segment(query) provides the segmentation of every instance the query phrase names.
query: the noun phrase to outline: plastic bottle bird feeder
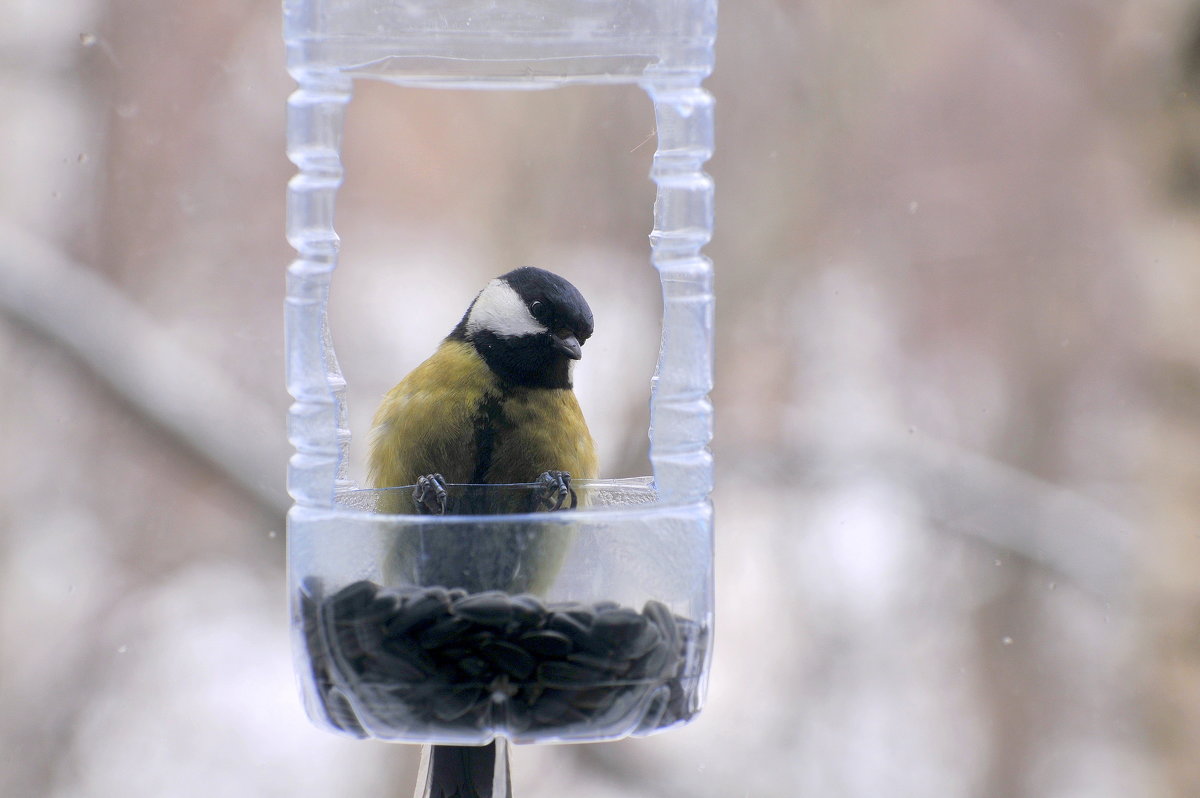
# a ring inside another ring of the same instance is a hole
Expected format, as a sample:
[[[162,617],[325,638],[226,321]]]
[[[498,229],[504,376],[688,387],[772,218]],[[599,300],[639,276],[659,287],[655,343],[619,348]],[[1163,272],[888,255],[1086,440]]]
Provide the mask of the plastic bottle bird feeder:
[[[712,152],[712,99],[700,84],[712,69],[716,0],[416,0],[284,0],[289,70],[300,86],[289,100],[288,153],[300,170],[289,185],[288,237],[299,255],[289,268],[287,303],[287,379],[293,398],[289,431],[296,450],[289,467],[288,561],[296,664],[309,717],[321,727],[355,736],[414,743],[479,744],[500,736],[516,742],[595,741],[651,733],[688,721],[699,710],[704,694],[713,622],[711,475],[711,263],[699,253],[712,229],[712,184],[701,168]],[[332,225],[335,196],[342,179],[340,147],[343,118],[355,78],[375,78],[406,85],[523,89],[575,84],[637,84],[651,94],[659,139],[651,175],[658,187],[650,249],[664,292],[663,338],[651,395],[651,479],[575,483],[580,505],[569,512],[475,515],[462,508],[486,506],[486,492],[529,490],[529,486],[454,486],[448,515],[388,515],[378,511],[384,491],[360,490],[345,477],[349,444],[344,387],[327,328],[327,297],[339,247]],[[526,543],[533,538],[561,553],[562,567],[549,585],[531,580]],[[396,551],[416,553],[395,563]]]

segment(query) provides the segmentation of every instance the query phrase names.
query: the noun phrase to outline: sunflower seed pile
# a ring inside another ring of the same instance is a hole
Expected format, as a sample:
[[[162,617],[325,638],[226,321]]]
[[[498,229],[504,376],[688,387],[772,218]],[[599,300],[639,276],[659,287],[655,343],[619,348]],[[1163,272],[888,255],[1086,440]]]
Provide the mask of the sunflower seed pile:
[[[707,630],[695,622],[672,614],[663,603],[648,600],[641,612],[610,602],[545,604],[533,595],[430,587],[395,589],[360,580],[325,598],[317,579],[308,579],[299,592],[309,657],[327,715],[338,728],[358,736],[399,737],[420,733],[427,725],[468,730],[503,727],[512,736],[536,737],[541,730],[560,735],[573,728],[577,736],[643,733],[685,721],[697,711],[696,685],[707,645]]]

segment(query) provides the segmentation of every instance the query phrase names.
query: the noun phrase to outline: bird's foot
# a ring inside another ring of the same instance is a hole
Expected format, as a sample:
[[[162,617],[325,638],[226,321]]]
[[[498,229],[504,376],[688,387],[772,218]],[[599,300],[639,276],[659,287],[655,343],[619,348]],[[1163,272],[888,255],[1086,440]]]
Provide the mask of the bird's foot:
[[[425,514],[444,515],[447,507],[447,493],[444,478],[439,474],[435,473],[419,477],[413,489],[413,500],[419,514]]]
[[[534,510],[556,511],[562,508],[569,495],[571,500],[570,508],[574,508],[577,503],[577,496],[571,486],[571,475],[565,471],[546,471],[538,477],[534,491]]]

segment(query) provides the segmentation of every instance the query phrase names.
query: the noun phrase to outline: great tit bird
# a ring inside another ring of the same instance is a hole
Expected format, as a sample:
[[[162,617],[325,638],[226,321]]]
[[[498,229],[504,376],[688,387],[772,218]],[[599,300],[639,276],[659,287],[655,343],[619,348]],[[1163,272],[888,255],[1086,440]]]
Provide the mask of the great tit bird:
[[[598,462],[594,443],[572,389],[572,369],[593,329],[592,311],[579,291],[562,277],[535,267],[522,267],[492,280],[475,298],[459,322],[431,357],[418,366],[387,394],[375,416],[369,460],[370,481],[376,489],[415,485],[411,494],[387,490],[379,508],[385,512],[490,514],[560,509],[573,495],[572,480],[597,478]],[[385,572],[400,573],[400,578],[472,591],[499,589],[511,592],[544,591],[556,574],[565,551],[564,535],[543,539],[539,530],[515,528],[504,534],[440,535],[417,546],[399,541]],[[491,798],[496,752],[495,743],[481,747],[434,746],[428,765],[432,798]],[[455,484],[494,485],[534,482],[533,490],[497,491],[484,500],[457,504],[446,486]]]

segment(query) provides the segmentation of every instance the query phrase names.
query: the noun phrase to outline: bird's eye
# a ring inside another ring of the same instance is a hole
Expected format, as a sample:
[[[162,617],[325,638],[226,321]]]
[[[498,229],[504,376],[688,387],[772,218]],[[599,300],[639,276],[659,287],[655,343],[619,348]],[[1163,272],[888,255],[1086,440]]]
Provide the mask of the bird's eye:
[[[530,310],[533,316],[540,319],[545,314],[545,304],[539,300],[535,300],[530,305]]]

